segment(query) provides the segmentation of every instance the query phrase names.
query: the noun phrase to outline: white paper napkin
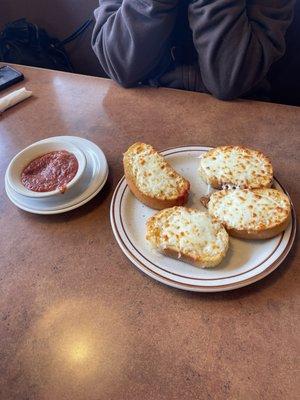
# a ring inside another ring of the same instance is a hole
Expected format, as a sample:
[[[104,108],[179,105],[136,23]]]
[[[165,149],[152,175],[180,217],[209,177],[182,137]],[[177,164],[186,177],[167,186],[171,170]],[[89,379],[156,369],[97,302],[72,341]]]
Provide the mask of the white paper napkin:
[[[9,108],[26,99],[32,95],[32,92],[25,89],[27,88],[24,87],[11,93],[1,98],[0,99],[0,112],[2,112]]]

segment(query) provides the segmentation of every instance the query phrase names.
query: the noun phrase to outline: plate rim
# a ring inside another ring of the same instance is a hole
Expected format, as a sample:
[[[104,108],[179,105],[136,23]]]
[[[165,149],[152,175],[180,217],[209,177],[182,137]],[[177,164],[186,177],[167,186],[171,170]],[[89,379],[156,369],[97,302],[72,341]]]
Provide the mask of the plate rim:
[[[296,232],[296,216],[295,209],[289,194],[279,181],[274,177],[279,186],[288,197],[291,203],[292,215],[291,221],[292,225],[290,234],[286,246],[274,261],[262,271],[248,278],[235,282],[228,283],[223,285],[217,285],[207,286],[184,283],[169,279],[169,278],[161,275],[144,264],[130,250],[124,242],[118,229],[114,214],[115,208],[116,198],[119,192],[121,185],[125,182],[125,186],[124,193],[128,186],[124,176],[122,176],[115,189],[111,200],[110,209],[110,219],[112,230],[116,240],[122,251],[126,256],[134,265],[136,267],[147,275],[156,280],[169,286],[188,291],[207,292],[217,292],[237,289],[241,287],[246,286],[264,278],[276,269],[282,263],[289,253],[295,240]],[[173,146],[160,151],[161,154],[166,155],[171,151],[175,150],[192,151],[207,151],[213,148],[209,146],[189,145],[183,146]],[[281,238],[275,249],[270,256],[276,251],[282,240],[284,233],[282,233]],[[265,260],[254,268],[256,268],[266,262]],[[123,229],[127,237],[125,228],[123,225]],[[245,272],[246,273],[250,272],[252,269]],[[233,275],[227,278],[235,277]],[[214,281],[218,279],[210,279]],[[171,274],[168,270],[167,273]],[[227,279],[225,278],[218,278],[221,279]]]
[[[108,176],[108,170],[105,177],[105,178],[99,186],[91,195],[84,199],[80,202],[66,208],[60,208],[55,210],[49,211],[41,211],[29,208],[22,205],[18,205],[20,204],[14,200],[11,195],[7,192],[6,186],[5,184],[6,193],[11,202],[17,207],[22,210],[33,214],[42,215],[53,215],[60,214],[71,211],[82,206],[95,197],[101,190],[104,186],[107,180]]]

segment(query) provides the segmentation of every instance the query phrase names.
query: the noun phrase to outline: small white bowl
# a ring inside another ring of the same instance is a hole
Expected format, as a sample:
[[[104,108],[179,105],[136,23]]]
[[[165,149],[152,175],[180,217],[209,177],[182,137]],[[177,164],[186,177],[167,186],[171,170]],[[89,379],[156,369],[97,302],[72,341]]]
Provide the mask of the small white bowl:
[[[30,162],[39,157],[50,152],[62,150],[66,150],[70,153],[74,154],[78,162],[78,169],[76,174],[72,180],[66,185],[66,191],[76,183],[80,178],[86,166],[86,158],[83,152],[78,147],[71,143],[63,141],[52,141],[54,142],[39,143],[35,143],[29,146],[17,154],[11,161],[7,169],[6,175],[8,183],[14,191],[21,195],[33,198],[39,198],[48,197],[60,194],[62,193],[59,188],[52,191],[42,192],[38,192],[27,189],[21,182],[21,174],[24,169]]]

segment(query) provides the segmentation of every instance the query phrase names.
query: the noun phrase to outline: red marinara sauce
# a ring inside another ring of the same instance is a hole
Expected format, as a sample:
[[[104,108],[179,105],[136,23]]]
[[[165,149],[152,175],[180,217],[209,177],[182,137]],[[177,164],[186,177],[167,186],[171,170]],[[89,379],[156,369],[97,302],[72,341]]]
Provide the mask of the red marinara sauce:
[[[62,193],[66,190],[66,186],[75,176],[78,170],[78,162],[76,157],[72,154],[65,150],[58,151],[53,151],[45,154],[31,161],[23,170],[21,174],[21,180],[23,185],[28,189],[37,192],[45,192],[52,191],[59,188]]]

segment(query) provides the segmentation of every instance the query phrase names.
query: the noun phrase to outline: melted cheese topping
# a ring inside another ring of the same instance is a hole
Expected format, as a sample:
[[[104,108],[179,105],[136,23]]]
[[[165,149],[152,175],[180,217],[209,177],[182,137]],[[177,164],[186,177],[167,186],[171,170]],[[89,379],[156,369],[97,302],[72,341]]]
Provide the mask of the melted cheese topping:
[[[274,189],[258,189],[254,190],[240,189],[216,192],[211,197],[208,206],[209,214],[229,228],[241,230],[263,230],[271,228],[278,225],[286,219],[290,212],[290,205],[289,200],[285,194]]]
[[[222,146],[209,151],[202,156],[200,160],[200,167],[207,178],[208,182],[212,180],[216,180],[220,186],[225,185],[233,185],[242,188],[256,188],[269,186],[273,177],[273,169],[269,160],[260,152],[237,146]]]
[[[188,209],[184,207],[175,207],[163,210],[150,219],[147,226],[147,239],[157,248],[162,249],[171,248],[179,253],[189,255],[196,259],[205,256],[212,257],[226,251],[228,244],[228,235],[222,225],[212,220],[208,213],[192,209]]]
[[[150,145],[141,144],[132,149],[128,155],[128,161],[131,166],[132,172],[134,176],[136,185],[140,191],[147,195],[163,199],[170,199],[178,197],[182,193],[182,189],[186,187],[187,181],[169,166],[161,155],[156,152]]]

